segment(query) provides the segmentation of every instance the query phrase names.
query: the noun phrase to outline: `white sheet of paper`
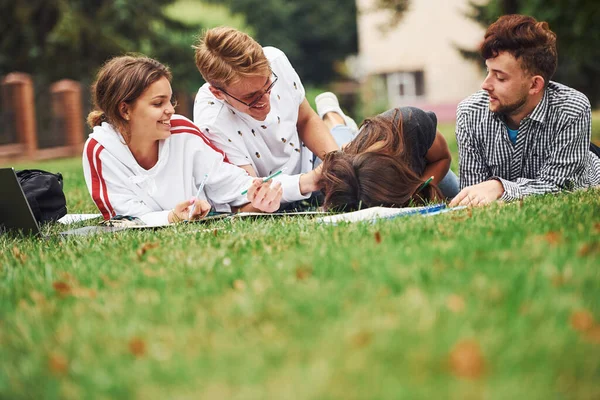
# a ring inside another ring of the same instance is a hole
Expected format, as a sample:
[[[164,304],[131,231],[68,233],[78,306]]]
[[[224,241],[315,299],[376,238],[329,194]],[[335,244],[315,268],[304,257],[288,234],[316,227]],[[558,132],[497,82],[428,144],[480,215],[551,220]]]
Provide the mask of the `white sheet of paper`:
[[[102,216],[101,214],[66,214],[66,215],[59,219],[58,222],[59,222],[66,225],[91,219],[103,217]]]
[[[362,221],[373,222],[379,219],[389,219],[401,216],[414,215],[420,215],[427,216],[439,214],[445,212],[458,210],[465,207],[456,207],[448,209],[444,203],[425,206],[419,207],[391,208],[387,207],[373,207],[356,211],[329,216],[317,219],[319,222],[326,223],[336,224],[339,222],[355,222]]]

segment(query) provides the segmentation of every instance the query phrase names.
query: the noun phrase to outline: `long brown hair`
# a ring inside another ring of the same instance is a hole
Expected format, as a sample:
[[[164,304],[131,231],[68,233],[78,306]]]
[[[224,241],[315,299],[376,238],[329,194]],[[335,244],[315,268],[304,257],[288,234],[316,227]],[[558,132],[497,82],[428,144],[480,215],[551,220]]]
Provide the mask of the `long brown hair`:
[[[98,73],[97,78],[91,88],[94,111],[90,112],[87,118],[88,125],[92,128],[105,121],[114,126],[116,130],[120,132],[126,143],[129,143],[128,123],[121,114],[120,105],[124,102],[130,104],[140,97],[147,88],[155,82],[164,77],[171,81],[171,74],[168,68],[156,60],[140,55],[128,55],[113,58],[103,65]]]
[[[376,206],[395,207],[404,207],[412,205],[420,205],[443,198],[437,186],[430,183],[423,187],[425,182],[411,169],[408,161],[411,149],[405,148],[402,130],[402,113],[396,108],[392,118],[382,115],[365,120],[357,137],[345,147],[344,151],[338,151],[327,154],[323,160],[321,177],[319,183],[325,196],[324,207],[328,209],[344,210],[349,211]]]
[[[360,131],[356,138],[349,143],[344,149],[345,153],[355,155],[369,151],[381,152],[395,157],[404,158],[409,158],[410,149],[405,149],[402,124],[402,114],[399,108],[395,108],[392,113],[384,113],[364,120],[361,126]]]

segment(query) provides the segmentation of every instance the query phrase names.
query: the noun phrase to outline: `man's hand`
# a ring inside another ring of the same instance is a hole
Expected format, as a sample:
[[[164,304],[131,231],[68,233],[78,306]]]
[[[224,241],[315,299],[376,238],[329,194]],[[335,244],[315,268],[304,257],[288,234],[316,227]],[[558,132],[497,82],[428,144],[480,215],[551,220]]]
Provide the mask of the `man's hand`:
[[[471,186],[467,187],[460,191],[449,204],[450,207],[459,206],[480,206],[488,204],[499,199],[504,194],[504,187],[500,181],[493,179]]]
[[[281,182],[277,182],[272,185],[272,180],[263,183],[262,179],[255,179],[248,190],[247,197],[251,204],[251,206],[261,211],[270,213],[279,210],[283,190],[281,186]]]

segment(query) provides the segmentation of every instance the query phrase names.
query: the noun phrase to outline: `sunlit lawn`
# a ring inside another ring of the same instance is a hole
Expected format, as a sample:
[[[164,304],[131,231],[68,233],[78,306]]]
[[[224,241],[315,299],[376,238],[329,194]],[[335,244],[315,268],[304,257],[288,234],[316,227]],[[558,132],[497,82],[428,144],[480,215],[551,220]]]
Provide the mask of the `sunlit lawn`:
[[[424,218],[414,217],[369,224],[326,226],[307,219],[257,220],[171,227],[155,231],[141,231],[62,239],[56,235],[64,226],[45,227],[49,239],[0,237],[0,399],[114,399],[229,399],[362,399],[369,398],[444,399],[600,399],[600,190],[526,199],[520,202]],[[64,173],[69,212],[96,212],[85,188],[79,159],[34,164],[41,168]],[[441,126],[454,150],[452,126]]]

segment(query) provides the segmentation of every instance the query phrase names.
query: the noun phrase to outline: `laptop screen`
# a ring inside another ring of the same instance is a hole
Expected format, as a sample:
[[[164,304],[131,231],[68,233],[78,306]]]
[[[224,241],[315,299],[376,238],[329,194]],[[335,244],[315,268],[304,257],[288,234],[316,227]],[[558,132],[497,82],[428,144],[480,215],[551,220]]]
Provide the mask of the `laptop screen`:
[[[22,189],[15,172],[13,168],[0,168],[0,234],[9,231],[21,232],[27,234],[39,234],[40,230]]]

